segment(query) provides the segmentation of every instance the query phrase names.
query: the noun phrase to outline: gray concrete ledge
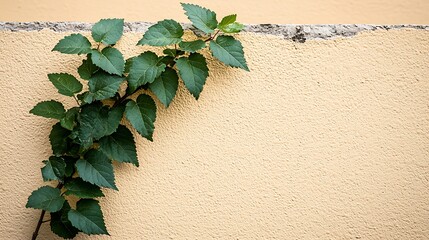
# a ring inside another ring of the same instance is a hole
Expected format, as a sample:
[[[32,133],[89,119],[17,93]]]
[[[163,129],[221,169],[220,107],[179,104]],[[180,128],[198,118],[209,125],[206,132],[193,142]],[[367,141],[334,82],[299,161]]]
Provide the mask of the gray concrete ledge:
[[[429,31],[429,25],[374,25],[354,24],[322,25],[290,25],[268,24],[256,24],[254,25],[246,25],[245,32],[282,36],[286,39],[290,39],[297,42],[304,42],[310,39],[328,39],[338,37],[351,37],[363,31],[387,30],[408,28]],[[0,22],[0,31],[10,31],[14,32],[19,31],[39,31],[43,29],[49,29],[53,31],[60,32],[70,31],[74,32],[85,31],[90,31],[92,25],[91,23],[69,22]],[[154,23],[146,22],[126,22],[124,30],[126,32],[144,32]],[[187,29],[194,31],[197,35],[201,35],[201,33],[189,24],[181,24]]]

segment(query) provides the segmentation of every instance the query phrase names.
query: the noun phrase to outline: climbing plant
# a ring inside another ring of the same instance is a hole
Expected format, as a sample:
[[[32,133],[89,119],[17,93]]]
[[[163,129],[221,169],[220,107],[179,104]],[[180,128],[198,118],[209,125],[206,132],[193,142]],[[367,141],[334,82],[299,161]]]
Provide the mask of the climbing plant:
[[[243,69],[249,72],[241,43],[231,35],[243,30],[243,25],[237,22],[235,14],[226,16],[219,23],[214,11],[192,4],[182,4],[185,13],[199,33],[193,35],[191,41],[183,41],[184,30],[178,22],[169,19],[161,21],[148,28],[137,45],[145,45],[163,47],[162,56],[148,50],[125,61],[122,54],[115,46],[123,34],[124,19],[103,19],[93,25],[91,33],[92,41],[80,34],[72,34],[61,39],[52,51],[68,54],[87,55],[77,70],[81,82],[72,73],[48,73],[48,79],[57,89],[60,94],[74,98],[77,105],[67,110],[62,103],[54,100],[40,102],[29,112],[36,115],[57,120],[49,135],[53,155],[43,162],[41,172],[43,180],[57,182],[56,188],[49,185],[43,186],[32,192],[25,207],[43,210],[31,239],[36,239],[41,225],[45,222],[50,222],[51,231],[63,238],[73,238],[80,232],[87,234],[108,234],[101,209],[97,198],[104,197],[102,187],[117,190],[112,162],[128,163],[139,166],[133,134],[126,126],[133,127],[137,133],[148,140],[153,142],[154,123],[156,119],[156,104],[151,96],[155,96],[165,107],[169,106],[177,91],[180,78],[195,100],[199,98],[209,74],[206,57],[201,52],[208,48],[210,53],[218,60],[229,66]],[[83,92],[82,82],[86,82],[89,87]],[[50,220],[44,220],[45,213],[50,212]],[[123,125],[124,120],[130,124]]]

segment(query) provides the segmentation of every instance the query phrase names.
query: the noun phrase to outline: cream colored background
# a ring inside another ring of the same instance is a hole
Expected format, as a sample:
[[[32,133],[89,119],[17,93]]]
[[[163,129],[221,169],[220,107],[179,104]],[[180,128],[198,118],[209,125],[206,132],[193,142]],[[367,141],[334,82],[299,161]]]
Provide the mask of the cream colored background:
[[[198,103],[181,85],[179,93],[169,109],[165,109],[159,104],[154,143],[149,142],[136,135],[141,168],[124,165],[115,167],[119,192],[107,191],[101,202],[111,237],[86,237],[79,235],[81,239],[429,239],[429,78],[429,31],[405,29],[362,33],[354,37],[329,40],[312,40],[300,45],[271,35],[241,34],[251,72],[231,69],[210,60],[211,74]],[[28,195],[43,183],[40,174],[41,161],[50,155],[48,136],[53,121],[31,115],[27,112],[39,101],[52,98],[66,102],[67,107],[73,106],[73,101],[58,94],[45,75],[54,72],[70,72],[77,76],[76,69],[82,57],[50,52],[57,41],[69,33],[57,33],[45,30],[40,32],[0,32],[1,57],[0,62],[0,140],[0,167],[2,171],[0,178],[0,239],[27,239],[32,234],[40,211],[24,208]],[[141,53],[145,48],[134,46],[142,34],[127,33],[117,45],[127,57]],[[41,230],[41,239],[54,239],[45,223]]]
[[[196,3],[215,10],[221,16],[237,12],[239,20],[245,23],[319,24],[324,23],[358,23],[381,24],[429,24],[429,0],[298,0],[266,0],[262,1],[248,0],[160,0],[153,1],[135,0],[60,0],[0,0],[0,21],[74,21],[97,22],[100,18],[113,17],[122,17],[129,21],[150,21],[155,22],[167,18],[177,19],[183,22],[187,20],[179,3],[183,2]]]

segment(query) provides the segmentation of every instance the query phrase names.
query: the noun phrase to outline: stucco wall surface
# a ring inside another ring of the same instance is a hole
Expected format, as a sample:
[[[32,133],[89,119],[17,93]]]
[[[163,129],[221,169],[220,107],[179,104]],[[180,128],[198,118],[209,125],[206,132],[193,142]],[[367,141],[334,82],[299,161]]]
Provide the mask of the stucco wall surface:
[[[19,0],[0,0],[0,21],[83,21],[94,22],[107,17],[123,17],[128,21],[151,21],[155,22],[168,17],[182,21],[187,21],[179,2],[194,3],[207,7],[216,11],[219,17],[237,13],[239,20],[245,23],[273,23],[284,24],[297,23],[301,24],[340,23],[395,24],[411,23],[416,24],[429,24],[429,1],[425,0],[266,0],[262,1],[252,0],[162,0],[152,1],[130,0]]]
[[[399,28],[389,30],[363,31],[352,37],[339,37],[326,40],[311,39],[301,44],[279,36],[247,32],[238,36],[243,43],[251,72],[227,68],[214,61],[210,61],[211,73],[199,101],[195,101],[182,84],[174,101],[167,110],[159,103],[153,144],[135,134],[141,166],[137,168],[127,165],[115,165],[116,180],[119,192],[106,190],[101,202],[110,236],[78,236],[78,239],[429,239],[429,30]],[[28,239],[34,228],[40,211],[24,208],[29,193],[43,184],[40,174],[41,161],[51,156],[48,135],[54,121],[31,115],[27,112],[39,101],[50,99],[64,101],[67,107],[73,106],[73,100],[58,94],[47,78],[48,73],[69,72],[75,75],[82,58],[50,51],[57,41],[70,32],[38,31],[0,31],[0,140],[0,224],[0,239]],[[141,37],[141,33],[127,32],[117,46],[128,58],[149,48],[134,45]],[[43,224],[40,239],[55,239],[48,229],[49,225]]]

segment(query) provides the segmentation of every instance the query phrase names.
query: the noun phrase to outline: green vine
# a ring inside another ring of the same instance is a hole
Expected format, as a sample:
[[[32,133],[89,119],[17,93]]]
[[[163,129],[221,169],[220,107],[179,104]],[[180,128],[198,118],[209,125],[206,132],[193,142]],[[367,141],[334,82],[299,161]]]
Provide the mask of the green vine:
[[[73,238],[80,232],[87,234],[109,234],[106,228],[100,205],[96,198],[104,197],[102,188],[116,189],[112,160],[139,166],[133,134],[126,126],[120,124],[124,116],[131,126],[144,138],[153,141],[154,124],[156,117],[156,103],[146,92],[151,91],[166,108],[175,97],[180,77],[191,94],[198,99],[209,74],[206,58],[199,52],[207,48],[215,58],[229,66],[236,67],[249,71],[241,43],[231,35],[243,30],[243,25],[236,21],[236,15],[225,16],[218,24],[215,12],[193,4],[182,4],[185,13],[195,27],[204,33],[201,37],[194,36],[194,41],[183,41],[184,30],[180,24],[173,20],[163,20],[151,26],[137,45],[146,45],[164,47],[162,57],[149,50],[125,61],[121,52],[114,47],[123,34],[124,19],[102,19],[93,26],[91,33],[96,47],[82,34],[72,34],[61,39],[52,50],[67,54],[87,54],[77,70],[79,77],[88,82],[88,91],[82,92],[83,85],[74,75],[66,73],[56,73],[48,74],[48,78],[61,94],[75,98],[77,106],[66,110],[61,102],[51,100],[38,103],[30,112],[35,115],[59,120],[52,128],[49,138],[52,147],[53,155],[43,162],[41,172],[44,181],[57,181],[56,187],[44,186],[32,192],[25,207],[43,210],[31,239],[36,239],[41,225],[46,222],[50,222],[51,231],[63,238]],[[44,220],[45,212],[50,212],[50,220]]]

